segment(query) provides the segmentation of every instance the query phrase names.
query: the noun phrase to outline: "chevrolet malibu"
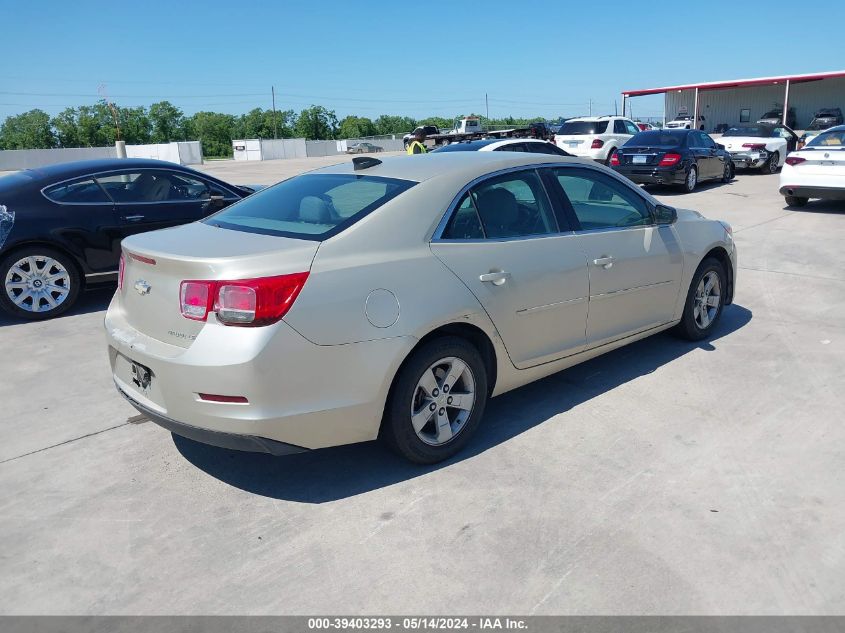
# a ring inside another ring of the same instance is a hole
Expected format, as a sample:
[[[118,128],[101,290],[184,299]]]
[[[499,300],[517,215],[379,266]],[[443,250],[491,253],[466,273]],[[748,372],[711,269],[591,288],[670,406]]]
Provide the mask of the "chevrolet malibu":
[[[214,445],[277,455],[380,438],[414,463],[435,463],[461,451],[481,423],[487,399],[670,327],[692,341],[710,335],[733,296],[736,279],[736,251],[729,225],[666,206],[603,166],[582,159],[506,152],[453,152],[380,160],[369,157],[303,174],[255,194],[202,221],[124,239],[119,286],[105,319],[112,372],[118,391],[144,415],[174,433]]]

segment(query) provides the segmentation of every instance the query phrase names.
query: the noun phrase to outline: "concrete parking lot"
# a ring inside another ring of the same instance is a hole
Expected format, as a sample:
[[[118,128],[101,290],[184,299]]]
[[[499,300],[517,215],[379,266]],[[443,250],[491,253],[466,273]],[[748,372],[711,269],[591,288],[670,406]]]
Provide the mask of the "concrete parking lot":
[[[800,211],[787,210],[777,191],[778,176],[740,175],[732,184],[703,186],[692,195],[654,190],[668,204],[691,208],[732,223],[741,261],[736,296],[713,339],[695,345],[662,333],[493,400],[479,433],[465,452],[437,467],[414,467],[372,443],[279,458],[221,450],[182,439],[138,418],[111,385],[101,321],[112,291],[89,292],[70,315],[45,323],[19,323],[0,317],[0,611],[4,614],[529,614],[845,614],[845,477],[845,321],[845,204],[813,202]],[[264,183],[329,160],[207,163],[202,169],[235,183]]]

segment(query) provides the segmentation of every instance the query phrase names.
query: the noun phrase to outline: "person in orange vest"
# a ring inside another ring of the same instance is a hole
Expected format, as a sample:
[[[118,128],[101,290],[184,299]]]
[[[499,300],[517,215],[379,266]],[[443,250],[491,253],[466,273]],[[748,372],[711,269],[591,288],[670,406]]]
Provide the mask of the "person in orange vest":
[[[414,139],[409,144],[407,150],[407,155],[422,154],[428,153],[424,142],[426,138],[426,134],[423,128],[419,127],[414,132]]]

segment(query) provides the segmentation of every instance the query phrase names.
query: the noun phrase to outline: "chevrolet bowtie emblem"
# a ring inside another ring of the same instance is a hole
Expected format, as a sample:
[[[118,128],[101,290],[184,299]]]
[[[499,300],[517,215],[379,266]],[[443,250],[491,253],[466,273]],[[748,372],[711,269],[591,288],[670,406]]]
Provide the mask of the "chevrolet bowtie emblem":
[[[143,296],[149,294],[151,290],[151,285],[143,279],[139,279],[139,280],[135,282],[134,287],[138,294]]]

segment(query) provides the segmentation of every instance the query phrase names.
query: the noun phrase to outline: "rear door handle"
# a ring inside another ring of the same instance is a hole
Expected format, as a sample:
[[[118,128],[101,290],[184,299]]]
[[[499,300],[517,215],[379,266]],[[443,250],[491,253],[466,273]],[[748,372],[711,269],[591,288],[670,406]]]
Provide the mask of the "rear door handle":
[[[129,216],[125,216],[125,220],[131,222],[136,222],[144,219],[145,215],[131,215]]]
[[[604,269],[608,269],[612,267],[613,263],[615,262],[615,258],[611,256],[603,256],[592,261],[594,265],[603,267]]]
[[[511,276],[510,272],[501,271],[497,272],[492,272],[479,275],[479,280],[482,282],[490,282],[497,286],[504,284]]]

